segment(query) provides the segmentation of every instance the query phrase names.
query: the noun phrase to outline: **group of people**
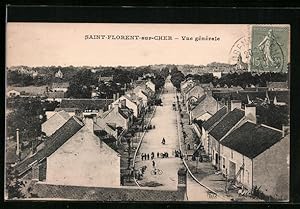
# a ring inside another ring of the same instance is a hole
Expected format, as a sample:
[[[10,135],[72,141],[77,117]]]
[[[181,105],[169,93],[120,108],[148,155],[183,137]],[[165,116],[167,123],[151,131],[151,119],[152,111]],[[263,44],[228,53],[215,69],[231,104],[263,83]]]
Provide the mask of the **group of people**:
[[[151,154],[147,153],[149,154],[145,153],[141,153],[141,157],[142,161],[145,160],[151,160],[149,159],[153,160],[154,158],[154,154],[155,156],[154,152],[151,152]]]
[[[141,159],[142,161],[147,160],[151,160],[149,159],[153,160],[155,156],[155,153],[153,152],[150,153],[152,154],[147,153],[149,154],[145,153],[141,153]],[[157,152],[156,155],[157,158],[167,158],[169,157],[169,153],[167,152]]]

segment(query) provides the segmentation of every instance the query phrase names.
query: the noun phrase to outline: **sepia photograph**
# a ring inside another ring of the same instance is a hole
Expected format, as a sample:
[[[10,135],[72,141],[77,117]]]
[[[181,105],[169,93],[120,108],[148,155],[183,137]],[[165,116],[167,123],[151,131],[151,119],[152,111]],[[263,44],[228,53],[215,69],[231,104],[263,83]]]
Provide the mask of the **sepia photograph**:
[[[6,26],[5,165],[5,201],[101,201],[136,202],[140,201],[155,202],[173,201],[222,202],[290,202],[290,24],[184,24],[92,23],[8,22]]]

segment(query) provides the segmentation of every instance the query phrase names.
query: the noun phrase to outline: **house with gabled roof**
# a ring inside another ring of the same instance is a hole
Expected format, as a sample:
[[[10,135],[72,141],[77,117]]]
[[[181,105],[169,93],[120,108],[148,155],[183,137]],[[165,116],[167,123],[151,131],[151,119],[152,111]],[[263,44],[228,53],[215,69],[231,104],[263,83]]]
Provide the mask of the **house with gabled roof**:
[[[224,106],[220,109],[213,115],[207,120],[203,122],[202,126],[201,130],[202,129],[201,143],[204,149],[205,153],[210,153],[209,146],[208,135],[209,131],[213,129],[216,124],[226,115],[227,111],[227,106]]]
[[[186,92],[184,98],[185,96],[185,102],[187,107],[189,107],[190,104],[195,102],[203,96],[205,95],[205,92],[203,88],[199,85],[194,85],[196,86],[193,86],[190,90]]]
[[[211,156],[212,164],[215,165],[219,170],[220,166],[220,143],[227,135],[247,121],[251,121],[255,123],[256,123],[256,107],[252,105],[245,105],[245,109],[241,109],[241,102],[239,101],[231,101],[231,111],[230,111],[224,116],[223,116],[221,120],[217,122],[214,126],[208,133],[208,147],[209,153],[207,153]]]
[[[63,98],[59,107],[60,108],[68,108],[69,110],[73,109],[74,111],[78,111],[82,113],[84,117],[85,116],[92,115],[97,116],[102,112],[108,110],[109,106],[113,101],[113,99],[77,99]]]
[[[67,92],[70,85],[69,82],[55,82],[51,84],[50,87],[50,91],[54,92],[58,92],[62,91],[63,92]]]
[[[84,126],[51,155],[47,159],[47,167],[46,182],[50,184],[61,185],[91,186],[95,187],[100,186],[120,186],[120,155],[101,140],[94,134],[93,125],[94,123],[92,118],[86,118]]]
[[[258,125],[252,122],[248,121],[227,135],[221,142],[220,157],[221,171],[228,179],[232,179],[235,184],[241,184],[246,188],[250,190],[256,186],[262,192],[266,195],[271,196],[276,199],[288,200],[289,196],[289,149],[289,135],[284,135],[284,131],[262,124]]]
[[[53,134],[49,138],[45,143],[44,147],[33,155],[20,163],[15,168],[19,175],[19,176],[26,175],[26,173],[31,172],[32,179],[46,184],[57,185],[70,185],[94,187],[116,186],[120,186],[120,155],[106,144],[94,134],[93,126],[94,122],[92,118],[85,118],[83,121],[75,116],[73,116],[59,129]]]
[[[23,176],[25,174],[29,171],[33,172],[33,168],[37,169],[41,166],[45,166],[46,161],[44,160],[48,157],[78,131],[84,126],[84,124],[80,119],[75,116],[73,116],[62,126],[43,143],[45,143],[43,148],[35,153],[31,156],[20,162],[15,168],[19,176]],[[37,176],[37,178],[42,178],[42,172],[41,174],[40,172],[41,176]],[[35,167],[33,166],[36,165]]]
[[[141,111],[143,107],[143,103],[142,99],[135,94],[133,93],[129,93],[125,95],[123,95],[115,101],[113,102],[111,106],[113,106],[117,103],[121,108],[122,104],[123,104],[130,109],[132,109],[134,117],[136,117],[136,118],[140,116]]]
[[[146,83],[146,87],[147,87],[153,91],[154,93],[155,91],[155,84],[149,79]]]
[[[196,102],[190,104],[189,111],[190,121],[197,120],[205,121],[209,119],[210,117],[216,113],[220,106],[220,104],[211,96],[207,94],[204,94],[203,96],[199,98]]]
[[[186,87],[191,86],[192,86],[196,83],[191,79],[187,79],[189,80],[185,80],[181,82],[180,87],[180,89],[183,93],[183,89],[186,89]]]
[[[45,121],[42,125],[42,132],[43,132],[47,135],[45,136],[50,136],[55,132],[68,121],[71,117],[68,113],[62,110],[62,111],[57,112]]]
[[[183,103],[186,103],[187,95],[186,95],[196,84],[195,82],[191,80],[190,82],[184,83],[187,85],[183,85],[181,88],[181,92],[183,99]]]
[[[19,96],[22,94],[20,92],[13,89],[12,89],[8,91],[6,95],[9,97],[14,97]]]
[[[46,98],[47,96],[46,100],[49,101],[54,101],[61,102],[64,97],[65,99],[65,92],[61,91],[51,92],[53,91],[46,91],[45,94]]]
[[[114,123],[115,125],[115,127],[120,127],[124,130],[128,130],[132,124],[133,122],[133,112],[126,108],[125,104],[114,103],[113,107],[108,110],[104,112],[98,117],[96,117],[96,121],[95,122],[98,126],[103,127],[107,126],[103,124],[110,124]],[[115,134],[110,131],[108,133],[112,135],[114,135]]]
[[[152,95],[152,90],[146,87],[144,88],[140,87],[142,86],[137,86],[131,91],[134,93],[139,97],[141,98],[143,103],[143,107],[147,108],[146,107],[148,106],[148,102],[153,94]],[[151,93],[149,92],[150,90],[151,92]]]

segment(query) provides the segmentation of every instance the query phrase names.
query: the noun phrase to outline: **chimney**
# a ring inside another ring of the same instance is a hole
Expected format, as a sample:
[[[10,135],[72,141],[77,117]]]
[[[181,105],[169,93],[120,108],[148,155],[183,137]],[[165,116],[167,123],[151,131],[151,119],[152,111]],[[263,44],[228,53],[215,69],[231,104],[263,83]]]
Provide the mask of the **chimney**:
[[[116,94],[113,94],[113,101],[116,101]]]
[[[256,111],[256,106],[254,105],[247,105],[246,103],[245,108],[245,117],[251,121],[255,123],[257,122]]]
[[[16,150],[16,154],[19,158],[20,152],[20,145],[19,134],[19,130],[17,127],[16,132],[16,137],[17,143],[16,141],[17,145]]]
[[[239,100],[231,100],[231,111],[235,109],[236,108],[242,109],[241,108],[241,101]]]
[[[116,95],[116,99],[119,99],[119,91]]]
[[[118,113],[119,103],[117,101],[113,106],[113,111],[116,113]]]

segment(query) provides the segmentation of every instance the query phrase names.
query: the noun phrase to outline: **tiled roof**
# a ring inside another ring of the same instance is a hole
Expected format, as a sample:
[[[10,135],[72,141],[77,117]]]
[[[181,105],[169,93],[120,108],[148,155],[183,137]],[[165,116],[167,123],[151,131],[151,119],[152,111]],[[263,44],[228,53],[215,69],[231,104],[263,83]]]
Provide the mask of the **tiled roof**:
[[[193,87],[187,92],[188,96],[189,97],[193,96],[197,97],[197,98],[202,96],[203,94],[204,96],[204,90],[201,86],[197,85]]]
[[[251,101],[259,99],[260,100],[264,100],[266,97],[266,92],[262,91],[247,91],[229,92],[217,92],[213,91],[213,97],[218,100],[220,100],[224,98],[226,100],[238,100],[243,102],[241,103],[247,104],[248,102],[248,97]]]
[[[202,124],[202,127],[206,130],[208,130],[223,117],[227,112],[227,107],[225,106],[223,107],[215,113],[215,114]]]
[[[62,110],[63,111],[60,111],[51,116],[49,119],[42,124],[42,131],[46,133],[48,137],[50,135],[51,135],[60,128],[63,124],[67,122],[71,117],[68,113]]]
[[[224,135],[239,122],[244,116],[244,111],[236,108],[234,110],[228,113],[227,114],[224,118],[222,118],[220,122],[218,122],[214,128],[209,132],[215,139],[219,141]]]
[[[261,125],[257,125],[251,122],[247,122],[235,130],[227,136],[221,141],[221,144],[238,152],[241,154],[246,156],[252,159],[254,158],[264,151],[272,146],[276,143],[281,140],[282,134],[280,130],[275,130],[269,127]]]
[[[52,135],[48,138],[43,149],[40,150],[34,155],[19,163],[16,167],[17,173],[21,174],[25,172],[31,168],[34,162],[38,162],[45,158],[49,156],[53,153],[69,139],[83,127],[84,125],[77,117],[73,116],[61,127]]]
[[[208,95],[204,95],[204,98],[201,99],[200,103],[191,110],[194,118],[197,118],[201,116],[207,112],[210,112],[208,113],[213,114],[217,112],[217,102],[212,96]]]
[[[118,108],[118,112],[123,118],[128,119],[130,116],[130,111],[128,111],[129,109],[125,107],[120,108],[119,106]],[[105,111],[101,117],[102,118],[108,117],[106,116],[109,115],[112,111],[113,113],[113,109],[117,107],[114,107],[112,108],[109,110],[107,110],[106,113]]]
[[[103,187],[87,187],[79,186],[57,185],[53,185],[41,183],[36,183],[33,187],[32,193],[36,193],[39,198],[60,198],[78,200],[103,201],[184,201],[185,191],[183,190],[161,190],[154,188],[128,187],[119,187],[115,188]]]
[[[111,99],[63,99],[60,105],[60,108],[77,108],[81,110],[89,110],[87,109],[95,110],[104,109],[102,110],[107,110],[109,104],[110,104],[114,101]]]

